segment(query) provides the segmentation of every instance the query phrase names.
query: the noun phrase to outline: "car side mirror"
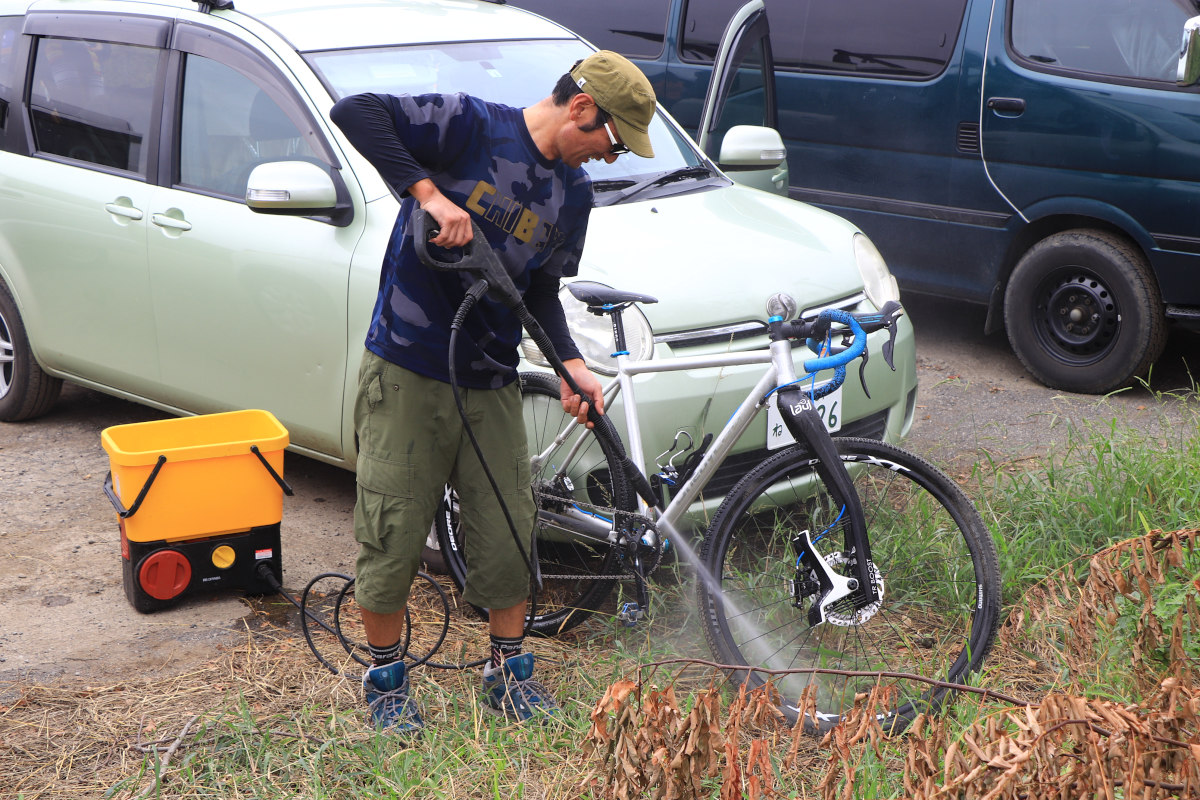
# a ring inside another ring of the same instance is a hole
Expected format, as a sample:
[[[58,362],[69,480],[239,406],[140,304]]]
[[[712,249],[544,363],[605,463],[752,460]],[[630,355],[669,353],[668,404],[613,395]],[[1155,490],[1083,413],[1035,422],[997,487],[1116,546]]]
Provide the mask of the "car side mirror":
[[[730,128],[722,139],[718,161],[722,170],[737,183],[784,196],[788,195],[789,175],[786,157],[786,149],[779,133],[774,129],[760,126],[738,125]]]
[[[786,151],[779,133],[771,128],[758,126],[738,125],[730,128],[722,140],[718,162],[721,167],[748,167],[764,169],[780,166],[786,157]]]
[[[1189,19],[1185,21],[1178,64],[1177,84],[1181,86],[1195,85],[1200,78],[1200,15]]]
[[[337,190],[333,180],[326,170],[316,164],[305,161],[277,161],[261,164],[254,168],[248,178],[245,199],[247,204],[252,210],[262,213],[306,215],[332,212],[338,205]]]

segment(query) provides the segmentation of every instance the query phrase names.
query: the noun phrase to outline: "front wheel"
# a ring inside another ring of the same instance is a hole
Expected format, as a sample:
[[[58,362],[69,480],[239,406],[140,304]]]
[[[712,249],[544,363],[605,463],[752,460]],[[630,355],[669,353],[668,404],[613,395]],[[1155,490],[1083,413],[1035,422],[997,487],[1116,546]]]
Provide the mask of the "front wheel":
[[[849,550],[843,503],[816,473],[817,459],[799,447],[789,448],[761,463],[736,485],[715,516],[700,556],[711,577],[700,581],[699,594],[707,638],[716,658],[724,663],[768,670],[811,670],[776,675],[746,670],[738,676],[755,686],[772,680],[783,698],[785,713],[794,720],[803,711],[797,706],[807,687],[816,711],[806,712],[805,725],[811,732],[829,729],[852,705],[856,696],[880,683],[894,690],[889,710],[880,709],[885,730],[900,731],[920,712],[937,710],[947,692],[911,677],[851,676],[835,672],[903,673],[933,680],[961,682],[982,663],[993,642],[999,620],[1000,584],[995,544],[968,498],[949,478],[921,458],[876,440],[848,438],[834,440],[841,460],[850,473],[865,514],[877,601],[866,606],[852,595],[828,608],[824,621],[812,626],[809,611],[819,592],[816,571],[800,565],[799,533],[808,530],[819,556],[835,574],[854,576],[857,555]]]
[[[616,450],[610,443],[582,426],[570,427],[570,417],[562,411],[558,377],[542,373],[521,373],[521,387],[524,418],[533,465],[532,483],[538,510],[536,552],[544,586],[537,594],[531,632],[541,635],[557,635],[581,623],[605,601],[622,572],[619,547],[608,539],[615,515],[636,510],[636,495],[628,482]],[[465,584],[464,532],[459,523],[456,493],[448,486],[442,507],[435,520],[440,549],[449,573],[460,590]],[[487,609],[474,609],[486,620]],[[569,429],[569,433],[555,446],[559,435]]]

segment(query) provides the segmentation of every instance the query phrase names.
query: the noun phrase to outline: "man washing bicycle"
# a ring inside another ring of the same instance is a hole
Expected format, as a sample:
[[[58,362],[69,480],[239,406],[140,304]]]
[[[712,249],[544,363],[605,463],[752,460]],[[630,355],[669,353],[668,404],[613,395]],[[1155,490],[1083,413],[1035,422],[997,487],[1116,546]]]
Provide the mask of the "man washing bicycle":
[[[433,217],[441,231],[430,243],[445,248],[462,247],[472,239],[472,221],[478,224],[582,391],[603,411],[600,383],[587,369],[572,340],[558,298],[559,280],[576,275],[592,203],[591,184],[581,165],[593,159],[611,162],[624,152],[653,156],[647,128],[655,112],[654,89],[635,66],[615,53],[600,51],[577,63],[558,82],[550,96],[525,109],[513,109],[466,95],[355,95],[336,103],[331,118],[403,200],[384,261],[359,379],[354,419],[359,445],[355,534],[360,550],[356,566],[356,590],[373,664],[362,680],[374,725],[403,734],[417,733],[424,726],[400,652],[408,594],[420,562],[420,552],[448,482],[458,491],[469,567],[463,600],[489,610],[490,658],[483,672],[483,701],[489,709],[519,722],[556,713],[557,703],[533,677],[533,653],[522,653],[530,573],[475,452],[470,448],[450,393],[447,357],[451,320],[471,280],[457,274],[436,272],[418,261],[409,222],[418,205]],[[510,309],[485,297],[465,322],[454,366],[471,426],[504,493],[504,501],[519,532],[531,531],[535,517],[516,368],[522,327]],[[561,391],[563,410],[585,421],[588,407],[564,382]]]

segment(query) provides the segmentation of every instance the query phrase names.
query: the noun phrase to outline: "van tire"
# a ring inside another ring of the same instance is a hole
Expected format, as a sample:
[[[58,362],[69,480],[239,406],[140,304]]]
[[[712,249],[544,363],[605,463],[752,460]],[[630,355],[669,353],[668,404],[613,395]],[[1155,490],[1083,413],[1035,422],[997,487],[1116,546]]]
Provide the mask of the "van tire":
[[[0,280],[0,422],[14,422],[26,420],[43,415],[54,405],[61,391],[62,381],[46,374],[37,363],[30,346],[24,325],[14,300],[6,285]]]
[[[1134,378],[1144,375],[1166,345],[1166,322],[1160,292],[1146,257],[1128,241],[1112,233],[1096,230],[1073,230],[1052,234],[1029,249],[1019,261],[1010,278],[1005,293],[1005,323],[1012,349],[1030,373],[1047,386],[1072,392],[1102,394],[1126,385]]]

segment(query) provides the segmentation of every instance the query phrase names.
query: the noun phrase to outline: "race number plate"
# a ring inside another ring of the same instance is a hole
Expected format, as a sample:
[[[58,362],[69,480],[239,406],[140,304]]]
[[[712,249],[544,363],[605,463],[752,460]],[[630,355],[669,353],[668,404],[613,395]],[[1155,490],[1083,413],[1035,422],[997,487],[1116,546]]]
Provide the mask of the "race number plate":
[[[767,413],[767,450],[773,450],[794,444],[795,440],[785,423],[778,407],[778,393],[772,393],[769,398]],[[816,401],[816,409],[829,433],[836,433],[841,429],[842,419],[842,388],[840,387],[827,396]]]

